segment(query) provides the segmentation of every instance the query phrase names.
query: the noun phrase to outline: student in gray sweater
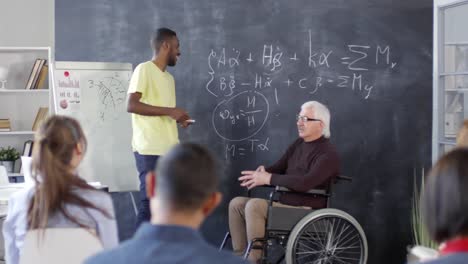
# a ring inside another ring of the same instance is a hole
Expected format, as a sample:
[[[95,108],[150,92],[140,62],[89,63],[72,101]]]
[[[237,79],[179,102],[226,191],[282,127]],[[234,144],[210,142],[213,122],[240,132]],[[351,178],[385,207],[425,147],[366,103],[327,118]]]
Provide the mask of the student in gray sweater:
[[[33,153],[32,174],[35,184],[16,193],[9,199],[7,217],[3,226],[3,233],[5,241],[6,263],[11,264],[19,263],[23,243],[28,230],[63,227],[84,228],[93,230],[105,248],[111,248],[118,244],[117,228],[112,201],[107,193],[95,189],[76,174],[76,169],[84,156],[86,148],[86,139],[78,122],[72,118],[61,116],[53,116],[44,122],[35,136]]]

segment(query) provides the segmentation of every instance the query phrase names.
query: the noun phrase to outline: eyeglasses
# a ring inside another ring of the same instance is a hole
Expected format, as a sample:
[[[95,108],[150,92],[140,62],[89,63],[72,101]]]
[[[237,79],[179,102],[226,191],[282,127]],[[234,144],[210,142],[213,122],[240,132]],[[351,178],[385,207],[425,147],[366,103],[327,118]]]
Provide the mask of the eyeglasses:
[[[306,116],[303,116],[297,115],[296,118],[297,121],[302,121],[304,123],[308,121],[321,121],[320,119],[310,118]]]

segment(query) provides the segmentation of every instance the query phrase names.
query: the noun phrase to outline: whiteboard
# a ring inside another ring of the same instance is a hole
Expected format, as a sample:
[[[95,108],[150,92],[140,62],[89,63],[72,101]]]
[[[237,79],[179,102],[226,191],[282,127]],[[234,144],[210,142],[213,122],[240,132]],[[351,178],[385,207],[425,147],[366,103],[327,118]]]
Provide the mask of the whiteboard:
[[[126,103],[127,91],[132,72],[132,65],[127,63],[76,62],[57,61],[54,66],[53,76],[54,80],[54,92],[55,112],[60,115],[72,116],[78,120],[82,126],[88,142],[86,153],[84,158],[78,169],[79,175],[88,181],[97,181],[109,186],[109,191],[137,191],[139,182],[131,145],[132,130],[131,125],[131,116],[126,110]]]

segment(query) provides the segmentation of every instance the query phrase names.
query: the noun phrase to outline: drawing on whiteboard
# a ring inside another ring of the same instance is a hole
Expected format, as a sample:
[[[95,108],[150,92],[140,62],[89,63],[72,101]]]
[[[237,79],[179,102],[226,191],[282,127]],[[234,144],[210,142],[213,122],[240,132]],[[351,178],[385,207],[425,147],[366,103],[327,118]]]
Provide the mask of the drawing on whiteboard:
[[[119,73],[115,72],[112,76],[104,77],[97,79],[92,79],[88,80],[88,88],[97,91],[98,101],[99,102],[98,111],[99,111],[98,116],[101,121],[104,122],[108,119],[113,119],[117,118],[118,109],[123,105],[125,101],[128,82],[124,83],[120,78]]]

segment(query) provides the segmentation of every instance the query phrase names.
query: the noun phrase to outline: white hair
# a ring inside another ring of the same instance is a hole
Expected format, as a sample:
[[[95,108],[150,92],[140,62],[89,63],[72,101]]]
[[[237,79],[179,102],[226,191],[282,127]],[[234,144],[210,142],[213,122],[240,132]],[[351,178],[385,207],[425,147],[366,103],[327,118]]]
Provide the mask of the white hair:
[[[313,109],[315,115],[314,118],[319,119],[323,122],[324,126],[322,133],[322,134],[325,138],[329,138],[330,136],[330,113],[328,108],[324,105],[319,102],[315,101],[309,101],[305,103],[301,106],[301,110],[308,109]]]

